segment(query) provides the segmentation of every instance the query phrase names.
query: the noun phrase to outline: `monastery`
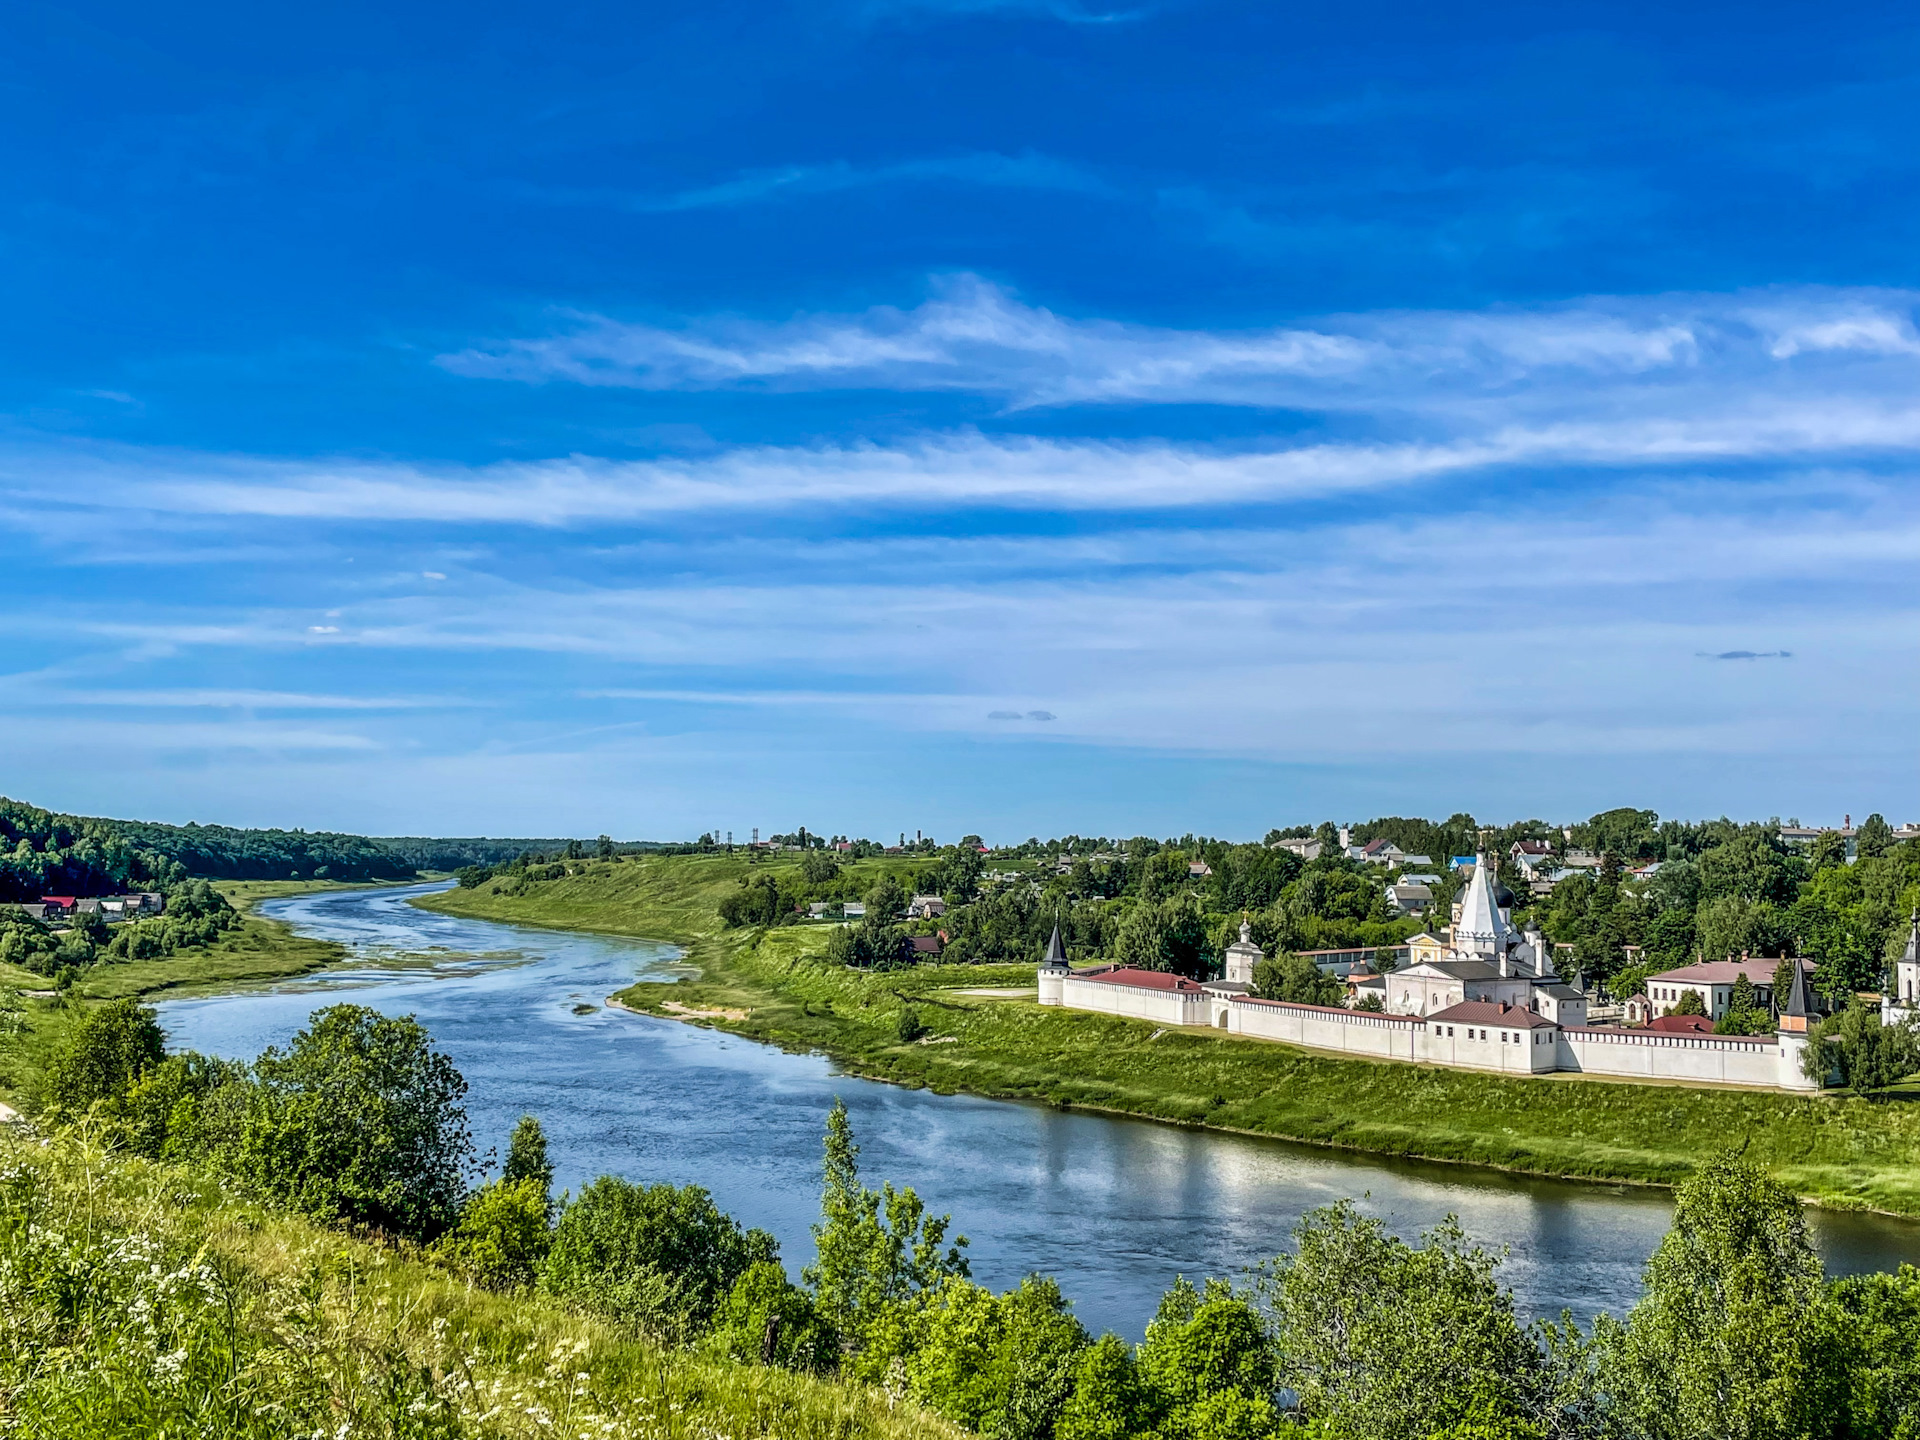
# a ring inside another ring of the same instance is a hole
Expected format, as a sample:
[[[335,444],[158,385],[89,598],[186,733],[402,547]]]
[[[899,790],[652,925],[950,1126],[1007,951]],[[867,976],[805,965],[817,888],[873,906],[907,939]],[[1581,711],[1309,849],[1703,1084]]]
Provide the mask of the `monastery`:
[[[1166,973],[1112,966],[1075,971],[1068,966],[1057,928],[1038,976],[1038,1002],[1143,1019],[1169,1026],[1208,1026],[1236,1034],[1376,1059],[1393,1059],[1520,1074],[1564,1072],[1813,1090],[1801,1067],[1809,1023],[1805,968],[1796,965],[1775,1035],[1743,1037],[1586,1024],[1587,996],[1555,973],[1551,945],[1536,928],[1520,933],[1511,922],[1512,895],[1497,883],[1493,859],[1478,856],[1446,945],[1417,946],[1408,965],[1384,975],[1349,977],[1357,996],[1377,995],[1381,1010],[1269,1000],[1251,994],[1254,968],[1264,957],[1243,921],[1238,942],[1227,947],[1224,979],[1203,983]],[[1918,916],[1905,960],[1898,968],[1909,1006],[1920,1015],[1920,921]]]

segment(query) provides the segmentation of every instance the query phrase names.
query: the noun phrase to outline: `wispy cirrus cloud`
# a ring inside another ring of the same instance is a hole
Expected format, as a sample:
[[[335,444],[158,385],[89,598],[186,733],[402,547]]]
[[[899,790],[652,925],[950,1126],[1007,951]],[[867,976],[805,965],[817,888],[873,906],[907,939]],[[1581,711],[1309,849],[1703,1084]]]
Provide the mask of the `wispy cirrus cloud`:
[[[472,377],[658,390],[862,388],[975,393],[1001,399],[1012,409],[1073,404],[1209,403],[1355,412],[1434,413],[1495,399],[1517,414],[1568,404],[1570,390],[1645,397],[1760,385],[1843,394],[1910,386],[1920,374],[1914,293],[1864,290],[1663,297],[1599,297],[1552,307],[1474,312],[1381,312],[1262,330],[1185,330],[1062,316],[969,274],[937,279],[930,297],[910,310],[884,306],[856,314],[800,316],[780,323],[709,317],[672,328],[572,313],[555,333],[476,345],[437,357],[442,368]]]
[[[542,199],[607,204],[632,212],[660,214],[729,207],[791,196],[823,195],[900,183],[943,181],[997,188],[1040,190],[1106,196],[1116,194],[1114,187],[1084,168],[1032,152],[1011,155],[993,152],[972,152],[956,155],[919,157],[887,164],[857,165],[843,160],[748,171],[712,184],[652,196],[600,191],[541,191]]]
[[[966,430],[883,444],[743,447],[711,457],[618,461],[589,457],[470,466],[170,454],[106,449],[0,454],[0,516],[17,515],[47,531],[59,528],[58,513],[82,510],[213,520],[436,522],[552,528],[601,523],[648,523],[701,514],[804,511],[819,517],[879,508],[1126,513],[1292,503],[1401,488],[1484,472],[1546,467],[1656,467],[1721,462],[1827,464],[1853,457],[1920,453],[1920,396],[1853,399],[1729,395],[1690,414],[1591,415],[1529,424],[1492,412],[1479,433],[1432,441],[1311,443],[1236,449],[1196,444],[988,436]]]

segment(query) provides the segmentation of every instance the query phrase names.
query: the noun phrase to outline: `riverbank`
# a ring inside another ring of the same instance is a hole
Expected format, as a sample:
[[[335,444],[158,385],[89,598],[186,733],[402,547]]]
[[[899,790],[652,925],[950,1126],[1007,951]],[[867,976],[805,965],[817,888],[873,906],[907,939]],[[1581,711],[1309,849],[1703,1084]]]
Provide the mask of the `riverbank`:
[[[1713,1154],[1736,1148],[1815,1204],[1920,1216],[1920,1103],[1543,1078],[1523,1079],[1338,1057],[1204,1031],[1169,1031],[1141,1022],[962,992],[1030,981],[1032,966],[925,966],[869,975],[821,964],[825,926],[725,931],[716,906],[750,868],[742,857],[649,857],[601,866],[508,895],[484,888],[443,892],[418,902],[454,915],[667,940],[685,947],[694,978],[675,984],[638,983],[618,995],[623,1005],[667,1018],[688,1019],[670,1009],[741,1013],[739,1020],[714,1014],[692,1021],[793,1050],[820,1050],[855,1074],[943,1091],[1032,1100],[1372,1153],[1484,1166],[1539,1176],[1667,1186],[1681,1181]],[[913,1043],[899,1040],[901,1009],[913,1006],[928,1032]]]
[[[105,959],[87,968],[64,998],[41,993],[50,981],[14,967],[0,967],[0,985],[21,995],[18,1026],[0,1048],[0,1093],[12,1099],[27,1093],[69,1026],[86,1005],[121,999],[200,993],[288,979],[320,971],[348,959],[346,947],[330,941],[295,935],[289,927],[254,913],[259,901],[284,895],[362,887],[320,881],[222,882],[214,885],[243,916],[241,927],[221,935],[213,944],[158,958],[139,960]]]

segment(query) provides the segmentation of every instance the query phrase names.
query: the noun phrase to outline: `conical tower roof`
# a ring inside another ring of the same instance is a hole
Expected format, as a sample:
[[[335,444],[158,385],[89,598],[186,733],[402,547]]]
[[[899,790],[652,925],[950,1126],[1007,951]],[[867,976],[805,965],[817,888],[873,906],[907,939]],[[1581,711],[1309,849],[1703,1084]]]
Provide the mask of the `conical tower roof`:
[[[1902,963],[1912,964],[1920,963],[1920,908],[1916,908],[1910,915],[1910,931],[1906,946],[1902,956]]]
[[[1495,889],[1495,867],[1492,858],[1484,851],[1476,856],[1476,864],[1463,898],[1461,917],[1453,931],[1454,950],[1497,958],[1507,952],[1512,932],[1511,924],[1502,916]]]
[[[1062,969],[1068,968],[1068,962],[1061,935],[1057,917],[1043,962],[1046,967]]]
[[[1804,968],[1798,958],[1793,958],[1789,962],[1793,968],[1788,997],[1782,1012],[1783,1017],[1799,1018],[1803,1024],[1808,1015],[1808,1003],[1805,984]]]

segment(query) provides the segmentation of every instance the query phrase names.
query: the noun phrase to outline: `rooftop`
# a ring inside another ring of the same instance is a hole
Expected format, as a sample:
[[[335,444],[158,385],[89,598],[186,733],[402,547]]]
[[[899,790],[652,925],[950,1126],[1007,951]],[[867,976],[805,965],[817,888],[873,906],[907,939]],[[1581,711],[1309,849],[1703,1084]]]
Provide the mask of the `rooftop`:
[[[1783,962],[1781,957],[1749,957],[1694,964],[1651,976],[1649,982],[1696,983],[1732,985],[1742,973],[1755,985],[1771,986],[1776,968]],[[1814,962],[1803,959],[1799,962],[1804,973],[1811,973]]]
[[[1098,973],[1075,975],[1073,979],[1156,991],[1205,993],[1201,985],[1184,977],[1169,973],[1126,967],[1120,967]]]
[[[1468,1001],[1434,1012],[1425,1017],[1429,1023],[1437,1022],[1503,1026],[1510,1029],[1558,1028],[1555,1022],[1523,1007],[1488,1002]]]

